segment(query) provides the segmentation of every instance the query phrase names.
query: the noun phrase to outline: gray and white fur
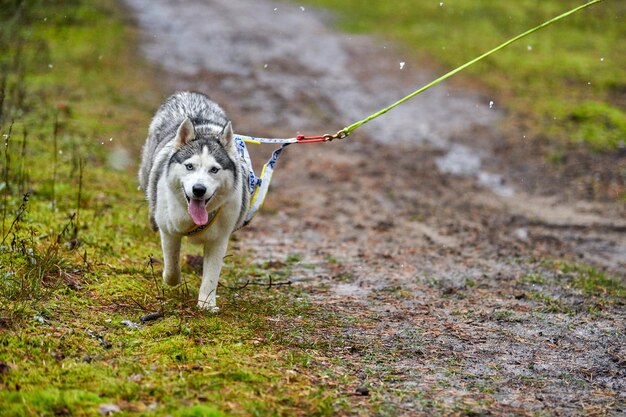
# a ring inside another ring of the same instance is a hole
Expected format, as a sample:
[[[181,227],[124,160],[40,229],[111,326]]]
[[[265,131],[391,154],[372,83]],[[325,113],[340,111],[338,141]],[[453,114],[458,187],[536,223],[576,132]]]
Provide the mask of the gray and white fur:
[[[149,217],[152,228],[160,233],[164,260],[163,281],[170,286],[180,284],[180,247],[182,238],[195,231],[189,238],[193,242],[204,245],[203,273],[198,302],[199,307],[217,311],[216,292],[219,276],[230,235],[243,225],[250,203],[250,192],[248,186],[248,167],[239,154],[234,143],[232,125],[222,108],[202,93],[180,92],[171,96],[160,106],[150,125],[139,171],[139,184],[145,195],[149,205]]]

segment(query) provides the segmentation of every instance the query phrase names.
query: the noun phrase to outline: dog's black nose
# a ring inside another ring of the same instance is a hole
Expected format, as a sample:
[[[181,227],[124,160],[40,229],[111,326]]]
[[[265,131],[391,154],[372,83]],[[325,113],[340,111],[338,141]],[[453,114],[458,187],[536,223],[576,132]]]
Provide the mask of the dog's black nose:
[[[204,185],[199,184],[195,184],[192,188],[193,194],[196,197],[201,197],[205,194],[207,189],[206,188]]]

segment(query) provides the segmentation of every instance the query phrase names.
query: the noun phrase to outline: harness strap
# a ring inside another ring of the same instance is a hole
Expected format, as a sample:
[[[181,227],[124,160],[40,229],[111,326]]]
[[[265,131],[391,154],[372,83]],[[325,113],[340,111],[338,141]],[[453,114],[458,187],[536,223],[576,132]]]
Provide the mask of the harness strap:
[[[273,152],[272,155],[268,161],[263,167],[261,174],[258,180],[258,184],[252,196],[250,204],[250,207],[244,225],[248,225],[258,210],[263,204],[267,195],[269,188],[275,165],[283,149],[291,143],[283,143],[280,147]]]
[[[200,225],[196,227],[185,233],[184,232],[184,236],[188,236],[187,237],[195,235],[199,233],[212,225],[215,221],[219,214],[221,210],[221,206],[216,210],[212,211],[209,215],[209,220],[204,225]]]
[[[249,190],[252,196],[249,209],[244,221],[244,225],[249,224],[256,213],[260,208],[264,202],[268,192],[274,168],[279,157],[285,147],[298,142],[298,138],[282,139],[254,138],[254,137],[239,135],[234,135],[236,147],[249,174],[248,182]],[[281,146],[274,151],[268,161],[264,164],[260,177],[255,175],[249,154],[245,142],[257,144],[262,143],[270,143],[281,144]]]
[[[276,144],[284,144],[295,143],[299,142],[299,138],[296,137],[292,138],[261,138],[250,136],[240,135],[238,134],[234,136],[236,140],[239,141],[255,144],[267,143]]]

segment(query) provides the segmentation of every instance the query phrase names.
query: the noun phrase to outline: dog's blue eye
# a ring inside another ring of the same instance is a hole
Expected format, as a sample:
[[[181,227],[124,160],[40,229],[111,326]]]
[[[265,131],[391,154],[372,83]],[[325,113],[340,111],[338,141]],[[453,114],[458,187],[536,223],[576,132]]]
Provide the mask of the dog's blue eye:
[[[185,166],[188,171],[192,171],[194,168],[193,164],[185,164]]]
[[[212,167],[209,171],[211,174],[215,174],[220,171],[220,168],[216,167]]]

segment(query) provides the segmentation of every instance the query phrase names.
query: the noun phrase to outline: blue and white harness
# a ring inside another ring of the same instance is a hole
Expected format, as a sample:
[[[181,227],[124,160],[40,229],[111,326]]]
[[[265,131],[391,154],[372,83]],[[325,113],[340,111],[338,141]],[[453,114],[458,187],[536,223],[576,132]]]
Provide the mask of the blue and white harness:
[[[298,142],[298,138],[277,139],[259,138],[235,134],[234,138],[238,152],[247,167],[249,173],[248,184],[251,197],[250,206],[243,225],[248,225],[263,203],[268,192],[274,168],[279,157],[284,148],[290,144]],[[251,160],[247,148],[246,143],[259,144],[263,143],[280,144],[281,146],[274,151],[262,170],[261,175],[257,177],[254,172]]]

